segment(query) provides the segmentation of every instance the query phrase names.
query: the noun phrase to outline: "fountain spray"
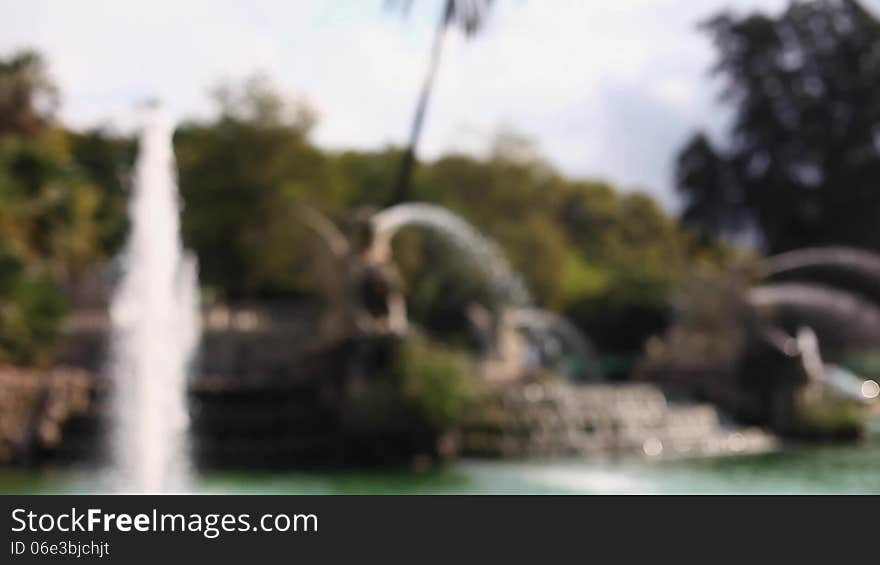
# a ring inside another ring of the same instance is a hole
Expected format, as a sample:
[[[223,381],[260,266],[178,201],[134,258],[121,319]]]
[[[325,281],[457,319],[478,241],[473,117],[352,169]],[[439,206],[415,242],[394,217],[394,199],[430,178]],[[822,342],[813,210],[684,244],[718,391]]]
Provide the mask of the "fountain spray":
[[[112,333],[110,367],[114,390],[114,418],[113,455],[122,490],[133,492],[163,492],[184,490],[189,467],[186,434],[188,426],[187,395],[187,373],[194,359],[200,332],[196,260],[184,252],[180,236],[180,207],[172,143],[173,126],[170,119],[159,107],[150,107],[140,137],[133,191],[129,205],[130,232],[121,260],[122,276],[111,303]]]

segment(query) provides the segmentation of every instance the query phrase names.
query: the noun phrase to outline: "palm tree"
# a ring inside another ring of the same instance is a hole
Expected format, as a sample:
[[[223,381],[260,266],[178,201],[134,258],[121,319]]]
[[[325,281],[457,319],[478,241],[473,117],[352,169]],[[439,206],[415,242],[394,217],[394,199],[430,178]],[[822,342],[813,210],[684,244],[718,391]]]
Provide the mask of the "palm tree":
[[[403,155],[398,176],[392,197],[392,204],[406,201],[409,197],[412,173],[415,163],[417,145],[421,134],[427,108],[441,56],[447,30],[453,26],[459,28],[469,38],[476,34],[482,27],[488,12],[495,0],[444,0],[445,5],[436,30],[428,67],[423,82],[411,128],[409,142]],[[412,0],[390,0],[390,4],[401,6],[405,12],[412,5]]]

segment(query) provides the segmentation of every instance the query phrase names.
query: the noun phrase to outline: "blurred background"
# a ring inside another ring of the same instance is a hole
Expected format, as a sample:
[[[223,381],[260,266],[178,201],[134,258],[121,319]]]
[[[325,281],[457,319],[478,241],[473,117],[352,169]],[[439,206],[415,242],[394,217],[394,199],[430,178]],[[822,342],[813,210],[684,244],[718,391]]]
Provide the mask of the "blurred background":
[[[880,492],[880,437],[876,438],[880,368],[880,15],[877,0],[777,1],[639,1],[429,0],[247,3],[228,2],[7,2],[0,18],[0,492],[100,490],[94,471],[106,465],[113,380],[107,365],[112,328],[109,304],[122,275],[141,108],[158,100],[173,117],[182,242],[198,261],[202,337],[188,380],[189,446],[196,490],[287,492]]]

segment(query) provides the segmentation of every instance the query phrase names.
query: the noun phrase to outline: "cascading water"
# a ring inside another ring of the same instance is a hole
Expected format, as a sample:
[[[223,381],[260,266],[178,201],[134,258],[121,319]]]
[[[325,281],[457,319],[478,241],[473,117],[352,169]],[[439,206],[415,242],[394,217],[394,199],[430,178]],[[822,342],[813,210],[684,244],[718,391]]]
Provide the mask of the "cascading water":
[[[424,226],[449,237],[452,243],[469,259],[475,268],[480,270],[492,287],[493,291],[502,302],[510,305],[523,306],[531,304],[531,298],[520,276],[512,270],[502,254],[492,242],[480,234],[477,230],[461,217],[442,207],[423,203],[409,203],[393,206],[375,215],[372,219],[374,230],[378,237],[388,242],[400,228],[410,225]]]
[[[405,226],[414,225],[427,227],[448,238],[473,266],[481,272],[490,285],[498,301],[508,312],[509,321],[522,332],[535,352],[536,362],[558,370],[561,358],[573,356],[578,367],[566,369],[568,373],[575,373],[581,378],[598,376],[598,369],[591,366],[595,357],[588,341],[577,328],[564,318],[551,312],[531,307],[532,300],[520,276],[512,270],[499,249],[465,220],[445,208],[425,203],[408,203],[391,207],[373,216],[372,220],[375,234],[381,245],[388,245],[396,232]]]
[[[186,439],[188,416],[186,399],[188,369],[194,358],[200,332],[196,260],[183,252],[179,222],[180,207],[172,143],[173,126],[170,118],[157,108],[151,108],[140,137],[133,192],[129,207],[130,233],[122,258],[122,278],[111,303],[112,335],[110,368],[114,389],[115,426],[112,449],[117,473],[123,491],[156,492],[184,489],[189,466]]]

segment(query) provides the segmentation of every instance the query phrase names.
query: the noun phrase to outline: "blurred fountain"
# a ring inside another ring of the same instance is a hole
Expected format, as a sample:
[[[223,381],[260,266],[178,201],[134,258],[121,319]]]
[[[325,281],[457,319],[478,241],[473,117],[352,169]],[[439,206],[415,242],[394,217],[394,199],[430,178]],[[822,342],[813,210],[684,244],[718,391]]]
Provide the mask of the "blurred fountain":
[[[169,117],[157,107],[149,108],[140,138],[133,192],[129,206],[130,234],[121,261],[122,277],[111,304],[112,330],[110,368],[114,389],[114,418],[113,455],[122,490],[133,492],[157,492],[185,489],[189,467],[186,433],[188,427],[187,396],[187,372],[195,354],[200,332],[196,262],[182,249],[179,220],[180,208],[172,143],[173,126]]]
[[[496,321],[485,320],[479,324],[485,334],[492,334],[488,341],[492,342],[492,357],[520,356],[516,347],[510,347],[507,354],[501,352],[508,329],[516,331],[528,344],[526,349],[530,365],[555,370],[567,376],[582,379],[598,379],[600,375],[590,343],[573,324],[558,314],[532,306],[532,299],[520,275],[511,268],[496,245],[461,217],[443,207],[422,203],[406,203],[386,209],[372,216],[371,220],[374,237],[370,251],[383,260],[390,260],[391,240],[400,229],[407,226],[419,226],[432,230],[452,243],[463,259],[487,281],[499,308]],[[502,372],[511,375],[521,373],[520,360],[506,368]]]
[[[372,219],[377,246],[381,249],[389,249],[391,240],[398,230],[406,226],[415,225],[428,228],[446,237],[474,268],[482,273],[496,298],[503,304],[515,306],[524,306],[531,303],[531,298],[520,276],[511,268],[498,248],[465,220],[447,209],[439,206],[422,203],[407,203],[388,208],[376,214]]]
[[[596,362],[596,354],[591,344],[574,324],[564,317],[551,311],[535,308],[519,308],[509,311],[509,321],[515,328],[524,333],[532,349],[535,362],[540,366],[553,369],[571,378],[582,380],[600,380],[602,375]]]

